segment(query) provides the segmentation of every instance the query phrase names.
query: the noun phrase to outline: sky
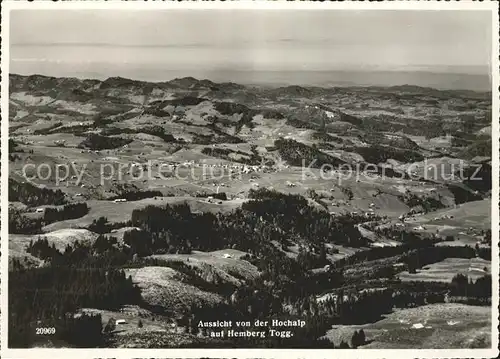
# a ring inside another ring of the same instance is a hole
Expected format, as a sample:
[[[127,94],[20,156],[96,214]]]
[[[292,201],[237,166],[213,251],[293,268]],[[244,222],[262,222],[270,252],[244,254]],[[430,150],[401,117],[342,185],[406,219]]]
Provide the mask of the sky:
[[[55,76],[75,72],[101,73],[106,71],[143,69],[194,70],[202,68],[208,71],[321,71],[375,69],[382,70],[422,70],[434,72],[455,72],[488,74],[491,55],[491,16],[489,11],[428,11],[278,10],[158,10],[154,11],[102,10],[12,10],[10,33],[10,73],[44,73]]]

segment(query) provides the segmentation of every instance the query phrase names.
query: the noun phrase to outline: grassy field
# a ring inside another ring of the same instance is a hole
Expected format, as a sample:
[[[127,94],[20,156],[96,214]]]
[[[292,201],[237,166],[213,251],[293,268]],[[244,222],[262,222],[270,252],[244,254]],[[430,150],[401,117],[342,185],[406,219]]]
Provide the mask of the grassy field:
[[[448,226],[458,228],[465,228],[472,227],[482,229],[487,229],[491,228],[491,199],[475,201],[461,204],[455,208],[448,208],[440,210],[417,217],[415,219],[412,223],[424,224],[424,223],[441,226]]]
[[[125,320],[125,323],[117,325],[114,333],[118,335],[123,335],[132,334],[140,332],[147,332],[151,331],[160,332],[173,332],[175,329],[164,320],[162,321],[157,320],[157,317],[147,310],[136,306],[125,306],[119,310],[121,311],[114,311],[84,308],[79,311],[88,314],[101,314],[103,326],[105,326],[111,318],[117,320]],[[138,327],[140,321],[141,321],[143,325],[142,329]]]
[[[166,260],[172,260],[181,261],[188,265],[193,266],[201,270],[205,280],[212,282],[216,280],[231,283],[239,286],[243,280],[248,280],[255,279],[259,274],[258,269],[247,261],[238,259],[247,253],[232,249],[225,249],[212,252],[206,252],[194,251],[190,254],[170,254],[154,255],[151,257]]]
[[[72,244],[77,240],[81,242],[88,241],[92,241],[97,238],[97,234],[84,229],[68,229],[66,228],[42,234],[29,235],[15,234],[9,234],[9,260],[16,258],[25,261],[31,265],[36,266],[42,265],[43,261],[26,252],[27,247],[31,241],[35,242],[39,237],[43,238],[44,237],[48,240],[49,244],[54,244],[59,251],[64,252],[66,245]]]
[[[30,241],[36,241],[39,237],[46,238],[51,245],[53,243],[58,250],[63,251],[67,244],[71,244],[78,240],[79,242],[88,241],[92,241],[97,238],[97,234],[94,233],[85,229],[70,229],[66,228],[49,232],[47,233],[31,235],[13,234],[9,234],[9,254],[18,253],[25,253],[25,249]]]
[[[404,281],[431,281],[450,282],[455,275],[459,273],[466,275],[472,280],[476,280],[487,273],[491,273],[491,262],[480,258],[465,259],[463,258],[446,258],[445,260],[428,265],[417,271],[417,273],[411,274],[406,271],[399,273],[398,278]],[[483,271],[485,267],[487,271]]]
[[[457,304],[433,304],[415,308],[398,310],[388,315],[383,319],[374,323],[359,325],[347,325],[335,326],[327,332],[326,337],[338,345],[342,339],[350,344],[350,340],[355,330],[363,329],[365,333],[368,344],[361,348],[366,349],[381,349],[440,348],[444,349],[461,348],[488,348],[491,344],[491,307],[482,307]]]

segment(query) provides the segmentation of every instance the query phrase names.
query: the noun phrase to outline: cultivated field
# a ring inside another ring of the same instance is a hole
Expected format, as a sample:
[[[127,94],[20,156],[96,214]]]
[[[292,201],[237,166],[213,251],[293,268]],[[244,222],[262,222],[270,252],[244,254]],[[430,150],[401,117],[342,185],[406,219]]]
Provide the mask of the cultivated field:
[[[335,326],[325,335],[334,342],[339,344],[341,340],[349,341],[355,330],[363,329],[369,344],[362,346],[363,349],[380,349],[427,348],[431,349],[462,348],[481,348],[491,346],[491,313],[487,307],[477,307],[458,304],[434,304],[421,307],[396,311],[378,322],[357,326]]]
[[[398,276],[402,281],[432,281],[451,282],[452,278],[458,273],[466,275],[473,280],[475,280],[491,272],[491,262],[478,258],[467,259],[459,258],[447,258],[444,261],[425,266],[420,270],[413,274],[409,274],[407,271],[400,272]]]

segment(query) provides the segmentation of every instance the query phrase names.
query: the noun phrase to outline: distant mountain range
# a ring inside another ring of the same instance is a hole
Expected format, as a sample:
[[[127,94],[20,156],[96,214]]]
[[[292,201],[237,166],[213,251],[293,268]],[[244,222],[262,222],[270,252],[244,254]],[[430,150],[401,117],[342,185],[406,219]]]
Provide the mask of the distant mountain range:
[[[113,69],[108,68],[88,70],[76,70],[79,66],[61,63],[57,65],[57,70],[45,63],[36,66],[36,73],[60,77],[75,77],[85,79],[92,78],[104,80],[110,76],[129,78],[151,82],[165,82],[172,79],[188,77],[203,78],[216,82],[235,82],[241,84],[277,87],[292,85],[329,87],[362,86],[380,86],[384,87],[404,85],[408,84],[423,87],[429,87],[442,90],[458,90],[491,91],[491,86],[490,76],[482,74],[448,73],[439,73],[420,71],[369,71],[365,69],[358,71],[313,71],[309,70],[287,71],[256,71],[221,69],[207,70],[203,69],[191,70],[178,70],[146,68],[131,68],[118,65]],[[23,71],[18,71],[24,75],[31,75]]]

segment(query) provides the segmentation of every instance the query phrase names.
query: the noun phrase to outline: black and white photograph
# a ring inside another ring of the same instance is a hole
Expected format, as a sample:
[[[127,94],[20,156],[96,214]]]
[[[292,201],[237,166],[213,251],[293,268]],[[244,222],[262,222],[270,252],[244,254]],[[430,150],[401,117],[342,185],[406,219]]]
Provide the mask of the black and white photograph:
[[[498,2],[374,4],[260,2],[123,4],[96,2],[2,4],[2,167],[2,356],[25,359],[50,357],[27,349],[45,349],[51,358],[115,357],[129,349],[133,357],[175,356],[204,357],[222,353],[234,357],[314,357],[312,348],[326,355],[399,358],[490,357],[498,356],[498,84]]]

